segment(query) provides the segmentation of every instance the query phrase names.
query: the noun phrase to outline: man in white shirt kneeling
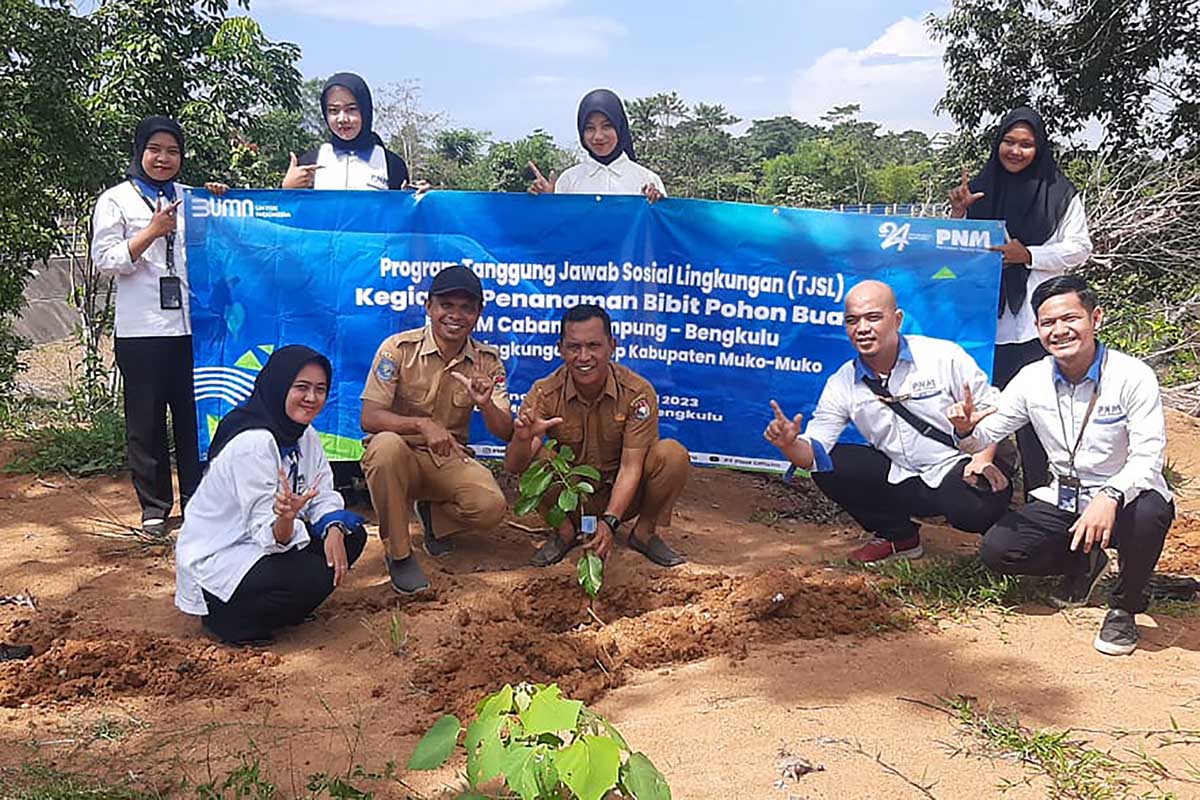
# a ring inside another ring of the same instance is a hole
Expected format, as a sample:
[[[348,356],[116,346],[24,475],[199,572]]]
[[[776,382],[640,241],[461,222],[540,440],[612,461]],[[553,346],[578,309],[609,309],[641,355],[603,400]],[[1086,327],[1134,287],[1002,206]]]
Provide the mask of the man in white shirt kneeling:
[[[890,286],[878,281],[861,281],[845,296],[845,329],[858,355],[829,377],[807,428],[801,436],[799,415],[790,421],[772,399],[775,416],[763,434],[796,466],[811,471],[817,486],[876,538],[848,555],[851,561],[869,565],[923,555],[918,525],[911,516],[944,516],[953,527],[976,533],[984,532],[1005,513],[1011,496],[1011,465],[994,459],[994,445],[969,458],[959,452],[944,412],[946,404],[963,398],[964,389],[979,397],[995,399],[999,394],[973,359],[957,343],[929,337],[900,335],[904,315]],[[850,421],[870,445],[835,444]]]
[[[1135,650],[1138,636],[1134,615],[1148,609],[1147,587],[1175,512],[1172,497],[1162,473],[1166,443],[1164,417],[1156,374],[1142,361],[1105,347],[1094,336],[1104,315],[1093,290],[1079,276],[1065,275],[1042,282],[1031,295],[1039,337],[1049,355],[1021,369],[1001,394],[998,405],[979,406],[970,395],[946,408],[964,451],[974,452],[1030,423],[1047,453],[1053,478],[1049,486],[1034,489],[1032,501],[1005,516],[985,534],[980,554],[987,567],[1004,574],[1063,575],[1062,584],[1050,600],[1061,608],[1086,604],[1109,563],[1104,549],[1114,543],[1119,552],[1120,576],[1110,597],[1110,609],[1093,643],[1097,650],[1108,655],[1125,655]]]

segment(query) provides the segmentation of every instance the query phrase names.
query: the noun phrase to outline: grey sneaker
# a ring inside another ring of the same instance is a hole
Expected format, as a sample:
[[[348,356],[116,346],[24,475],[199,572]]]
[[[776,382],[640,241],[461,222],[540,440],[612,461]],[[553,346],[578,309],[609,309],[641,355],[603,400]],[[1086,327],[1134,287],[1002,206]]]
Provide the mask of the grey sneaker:
[[[391,588],[399,594],[413,594],[430,589],[430,585],[427,577],[414,557],[411,555],[403,559],[386,559],[389,575]]]
[[[438,558],[447,556],[452,552],[453,548],[449,539],[437,539],[433,532],[430,501],[416,501],[415,509],[423,527],[423,547],[427,554],[433,557]]]
[[[1094,640],[1094,648],[1103,654],[1117,656],[1130,654],[1136,649],[1138,638],[1138,633],[1134,615],[1127,611],[1113,608],[1109,610]]]
[[[1087,605],[1097,585],[1108,567],[1109,559],[1102,548],[1096,547],[1088,555],[1088,570],[1072,575],[1064,575],[1059,587],[1050,595],[1049,602],[1054,606],[1061,609],[1075,608]]]

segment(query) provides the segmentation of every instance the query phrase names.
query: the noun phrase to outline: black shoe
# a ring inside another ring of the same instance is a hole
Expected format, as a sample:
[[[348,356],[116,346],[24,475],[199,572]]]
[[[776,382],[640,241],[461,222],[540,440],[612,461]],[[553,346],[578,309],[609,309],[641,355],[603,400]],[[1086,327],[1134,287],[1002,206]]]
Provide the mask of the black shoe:
[[[431,587],[428,579],[414,557],[411,555],[403,559],[386,559],[390,580],[391,589],[400,594],[412,594],[427,590]]]
[[[560,537],[555,536],[544,544],[532,557],[530,563],[537,567],[547,567],[560,562],[573,547],[573,543],[566,543]]]
[[[1094,640],[1094,648],[1103,654],[1117,656],[1130,654],[1136,649],[1138,638],[1138,633],[1134,615],[1127,611],[1113,608],[1109,610]]]
[[[1051,604],[1060,609],[1076,608],[1087,605],[1096,586],[1099,582],[1109,564],[1109,560],[1103,549],[1097,546],[1088,555],[1088,570],[1072,575],[1064,575],[1059,587],[1049,598]]]
[[[686,562],[686,558],[673,550],[656,534],[652,535],[649,542],[644,543],[631,533],[628,541],[631,548],[641,553],[654,563],[666,567],[674,567]]]
[[[23,660],[32,656],[33,650],[32,646],[28,645],[14,645],[0,644],[0,662],[19,660]]]
[[[142,531],[146,534],[158,538],[164,538],[167,533],[167,520],[162,517],[154,517],[150,518],[146,518],[142,520]]]
[[[454,550],[449,539],[438,540],[433,533],[430,501],[416,501],[415,509],[423,527],[423,547],[428,555],[437,558],[448,556]]]

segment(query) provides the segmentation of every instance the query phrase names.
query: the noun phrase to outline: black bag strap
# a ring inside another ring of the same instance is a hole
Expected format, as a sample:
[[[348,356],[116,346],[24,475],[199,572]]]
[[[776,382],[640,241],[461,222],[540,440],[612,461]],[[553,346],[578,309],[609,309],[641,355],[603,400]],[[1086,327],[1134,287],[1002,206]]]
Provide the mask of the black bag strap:
[[[864,376],[863,381],[883,402],[887,407],[922,435],[952,449],[958,450],[956,443],[951,435],[920,418],[909,409],[886,388],[881,379]]]

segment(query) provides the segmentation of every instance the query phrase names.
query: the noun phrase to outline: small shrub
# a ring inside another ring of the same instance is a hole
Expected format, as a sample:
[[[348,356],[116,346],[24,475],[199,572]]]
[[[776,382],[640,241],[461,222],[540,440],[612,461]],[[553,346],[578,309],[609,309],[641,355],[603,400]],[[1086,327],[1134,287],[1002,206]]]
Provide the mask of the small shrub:
[[[123,417],[118,411],[109,410],[96,413],[88,424],[56,423],[26,434],[20,450],[3,469],[10,473],[33,473],[40,474],[60,472],[78,476],[115,473],[125,466],[125,426]]]
[[[476,706],[476,719],[466,729],[462,745],[467,755],[466,776],[474,798],[487,797],[479,793],[480,786],[502,778],[509,790],[524,800],[631,798],[635,800],[671,800],[670,787],[646,755],[632,751],[620,733],[607,720],[578,701],[563,698],[557,685],[521,684],[514,688],[511,684],[484,699]],[[447,715],[438,719],[417,745],[407,768],[428,771],[442,766],[456,749],[463,726],[457,716]]]

